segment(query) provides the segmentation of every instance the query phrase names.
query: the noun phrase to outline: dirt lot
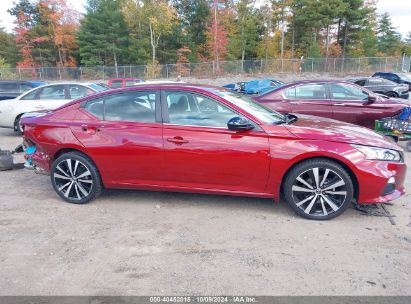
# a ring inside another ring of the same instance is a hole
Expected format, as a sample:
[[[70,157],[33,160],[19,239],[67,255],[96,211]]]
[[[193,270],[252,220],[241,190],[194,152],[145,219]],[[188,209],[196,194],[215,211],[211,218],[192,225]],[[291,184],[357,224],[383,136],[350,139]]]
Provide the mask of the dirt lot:
[[[328,222],[308,221],[295,216],[283,203],[275,204],[269,199],[262,199],[137,191],[109,191],[91,204],[80,206],[63,203],[53,191],[48,176],[37,175],[31,171],[21,169],[0,173],[0,295],[9,295],[206,295],[229,294],[272,295],[411,295],[411,209],[409,194],[386,208],[394,215],[395,226],[385,217],[366,216],[351,208],[338,218]],[[22,141],[10,129],[0,129],[0,148],[11,149]],[[411,194],[411,170],[408,175],[407,186]],[[411,153],[407,153],[407,162],[411,164]],[[22,162],[21,154],[15,161]]]

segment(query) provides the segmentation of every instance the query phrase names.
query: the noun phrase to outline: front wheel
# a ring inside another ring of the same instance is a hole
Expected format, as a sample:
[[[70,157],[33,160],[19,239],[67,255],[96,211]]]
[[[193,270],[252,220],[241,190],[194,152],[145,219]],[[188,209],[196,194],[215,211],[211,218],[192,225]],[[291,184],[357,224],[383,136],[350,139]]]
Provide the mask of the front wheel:
[[[314,159],[305,161],[293,167],[286,177],[283,186],[286,201],[291,208],[299,215],[307,219],[316,220],[327,220],[338,216],[343,213],[350,204],[353,198],[354,192],[353,183],[350,176],[344,168],[338,164],[332,161],[324,159]]]
[[[100,175],[94,163],[86,156],[78,152],[70,152],[62,155],[56,159],[53,163],[51,171],[51,180],[54,189],[61,198],[70,203],[81,204],[87,203],[102,193],[102,185]]]
[[[386,95],[388,97],[394,98],[398,98],[400,96],[395,92],[387,92]]]

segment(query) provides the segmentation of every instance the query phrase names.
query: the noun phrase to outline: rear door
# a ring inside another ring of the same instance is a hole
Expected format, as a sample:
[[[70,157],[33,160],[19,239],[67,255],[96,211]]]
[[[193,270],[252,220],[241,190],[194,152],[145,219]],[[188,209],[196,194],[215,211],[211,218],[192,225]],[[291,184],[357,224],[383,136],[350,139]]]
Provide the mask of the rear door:
[[[106,96],[90,100],[83,104],[73,122],[72,131],[96,163],[103,177],[104,182],[112,186],[127,187],[127,185],[159,185],[164,174],[163,160],[164,156],[162,133],[161,115],[159,105],[158,92],[147,90],[111,94]]]
[[[333,107],[328,97],[326,84],[305,84],[301,85],[297,85],[289,88],[284,91],[284,98],[288,101],[291,106],[291,113],[313,115],[324,117],[331,118],[333,117],[332,111]]]
[[[201,94],[184,91],[171,91],[163,91],[162,98],[162,105],[165,110],[164,115],[165,120],[163,130],[165,154],[165,169],[163,173],[168,185],[177,188],[188,188],[207,189],[253,193],[265,193],[269,173],[270,159],[268,136],[257,124],[253,130],[247,131],[232,131],[227,128],[227,123],[231,118],[242,115],[213,98]]]

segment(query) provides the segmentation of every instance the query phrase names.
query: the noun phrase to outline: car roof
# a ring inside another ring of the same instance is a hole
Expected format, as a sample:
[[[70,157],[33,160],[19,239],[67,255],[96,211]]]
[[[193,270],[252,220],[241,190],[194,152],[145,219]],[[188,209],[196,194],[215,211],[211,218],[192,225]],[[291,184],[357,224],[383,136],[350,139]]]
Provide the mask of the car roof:
[[[40,83],[48,84],[44,81],[40,80],[0,80],[0,83],[4,83],[21,84],[28,84],[26,83],[35,84],[42,84]]]

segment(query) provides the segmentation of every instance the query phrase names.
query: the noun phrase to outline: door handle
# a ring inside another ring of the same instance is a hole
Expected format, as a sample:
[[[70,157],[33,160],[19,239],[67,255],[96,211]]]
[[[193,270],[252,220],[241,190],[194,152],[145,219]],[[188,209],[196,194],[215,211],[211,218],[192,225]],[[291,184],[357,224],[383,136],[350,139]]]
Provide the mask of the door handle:
[[[302,103],[300,102],[290,102],[290,104],[298,105]]]
[[[167,138],[167,141],[170,142],[181,145],[182,144],[190,142],[187,140],[185,140],[181,137],[177,136],[173,138]]]
[[[38,109],[44,109],[45,108],[44,105],[36,105],[35,108]]]
[[[345,106],[345,104],[343,103],[337,103],[333,105],[337,106]]]
[[[99,129],[105,126],[98,127],[90,126],[86,125],[88,124],[83,124],[82,126],[81,124],[82,131],[88,134],[95,134],[96,132],[100,132],[101,130]]]

